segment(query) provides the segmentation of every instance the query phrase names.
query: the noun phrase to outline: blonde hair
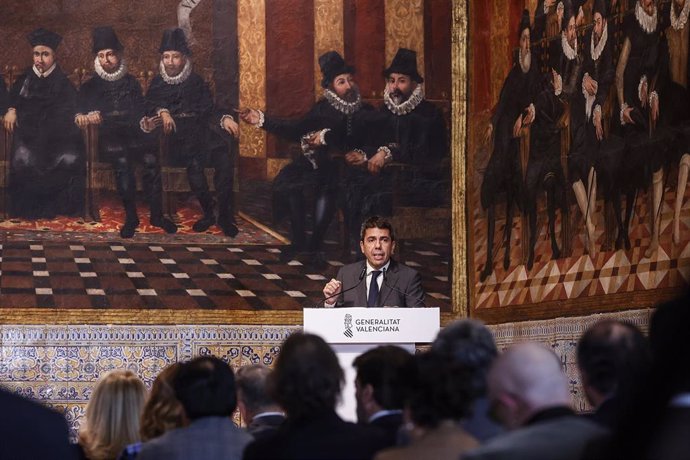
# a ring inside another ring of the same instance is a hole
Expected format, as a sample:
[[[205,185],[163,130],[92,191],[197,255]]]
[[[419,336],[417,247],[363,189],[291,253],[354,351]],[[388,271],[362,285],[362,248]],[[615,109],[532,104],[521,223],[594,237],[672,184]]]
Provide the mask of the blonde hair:
[[[116,459],[126,445],[139,441],[140,417],[146,396],[146,389],[142,381],[130,370],[115,370],[107,373],[101,377],[94,389],[86,409],[86,423],[79,435],[79,441],[84,450],[87,457],[91,460],[103,460]]]
[[[159,436],[169,430],[181,427],[186,424],[186,419],[184,409],[182,405],[175,396],[175,392],[173,386],[173,381],[180,367],[180,363],[174,363],[161,371],[153,383],[150,394],[142,413],[140,430],[142,442]]]

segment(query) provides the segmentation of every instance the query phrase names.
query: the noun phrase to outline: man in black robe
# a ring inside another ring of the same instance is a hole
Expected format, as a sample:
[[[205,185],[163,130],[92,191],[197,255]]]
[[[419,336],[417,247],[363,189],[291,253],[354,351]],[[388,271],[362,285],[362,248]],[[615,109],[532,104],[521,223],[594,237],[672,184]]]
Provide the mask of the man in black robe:
[[[319,57],[324,95],[303,117],[295,120],[277,119],[254,109],[244,109],[241,118],[246,122],[283,138],[293,141],[301,141],[303,154],[282,169],[273,182],[273,209],[275,222],[281,220],[285,213],[289,213],[291,228],[291,246],[281,253],[281,260],[287,261],[293,258],[298,252],[309,251],[313,257],[312,261],[315,266],[324,266],[324,260],[321,251],[324,236],[336,209],[338,188],[338,174],[336,162],[331,158],[331,154],[345,154],[345,162],[365,162],[368,153],[373,153],[362,140],[370,128],[367,123],[374,112],[370,105],[363,103],[353,76],[355,69],[346,63],[340,54],[330,50]],[[310,240],[307,245],[305,231],[305,192],[313,190],[314,201],[313,230]]]
[[[568,159],[568,169],[569,179],[578,205],[584,219],[588,253],[593,257],[595,252],[595,231],[594,214],[596,209],[597,189],[597,179],[595,167],[600,143],[604,137],[604,121],[602,117],[602,109],[605,105],[615,77],[615,71],[613,63],[613,37],[609,37],[605,0],[595,0],[593,10],[593,27],[585,39],[582,77],[579,81],[570,106],[570,125],[571,141]]]
[[[183,29],[165,30],[159,50],[161,54],[160,73],[152,81],[146,96],[146,111],[148,116],[142,121],[142,129],[148,133],[158,126],[162,126],[163,132],[169,136],[170,161],[175,166],[186,167],[190,188],[197,198],[203,211],[203,216],[192,225],[195,232],[204,232],[217,222],[226,236],[235,237],[238,232],[234,217],[232,188],[234,161],[227,149],[211,149],[217,139],[213,136],[226,135],[237,136],[238,126],[233,117],[223,110],[214,108],[213,98],[209,88],[202,77],[192,71],[191,51],[188,46]],[[218,201],[218,214],[217,221],[214,211],[214,204],[204,172],[204,167],[208,160],[215,169],[214,183]]]
[[[486,168],[480,191],[482,207],[488,211],[487,254],[486,262],[480,276],[482,283],[493,271],[493,249],[495,225],[495,209],[501,196],[505,193],[506,203],[506,218],[504,236],[505,243],[504,268],[508,268],[510,264],[510,238],[512,227],[513,205],[522,205],[523,193],[523,181],[518,138],[523,125],[528,125],[534,120],[535,110],[533,102],[539,86],[540,77],[537,62],[533,62],[533,56],[530,49],[530,15],[526,9],[523,13],[518,32],[520,45],[514,64],[505,81],[490,124],[485,135],[487,142],[493,138],[493,150]]]
[[[659,98],[656,89],[667,53],[662,43],[660,14],[653,0],[639,0],[635,6],[634,13],[626,17],[623,27],[625,38],[616,71],[616,84],[620,110],[621,129],[629,151],[627,158],[619,164],[615,173],[619,178],[620,190],[627,195],[626,203],[627,211],[624,225],[620,226],[617,242],[618,248],[624,242],[626,247],[630,246],[627,232],[636,190],[646,188],[651,178],[652,186],[652,206],[650,210],[651,224],[651,242],[645,253],[645,257],[651,257],[658,247],[658,239],[661,203],[663,191],[663,166],[666,154],[667,140],[661,131],[656,129],[660,111]]]
[[[73,215],[83,211],[84,187],[84,167],[82,143],[74,119],[76,111],[76,91],[56,62],[56,50],[62,38],[56,33],[40,28],[29,34],[28,39],[33,49],[33,66],[17,79],[10,92],[8,108],[4,118],[4,129],[14,134],[10,160],[10,215],[32,219],[39,218],[51,218],[57,215]]]
[[[155,154],[156,148],[150,145],[148,151],[144,151],[147,143],[139,126],[140,121],[144,115],[144,100],[141,87],[136,78],[127,72],[127,65],[122,56],[123,47],[114,31],[111,27],[99,27],[93,30],[93,46],[95,75],[81,86],[78,98],[78,113],[75,120],[79,128],[85,128],[90,124],[100,125],[99,134],[99,152],[102,158],[112,162],[115,169],[117,188],[125,209],[126,220],[119,234],[124,238],[131,238],[139,224],[136,208],[136,183],[132,168],[132,162],[139,157],[144,161],[144,182],[151,211],[151,225],[163,228],[168,233],[174,233],[178,230],[173,222],[163,217],[162,206],[162,194],[160,170]]]
[[[0,78],[0,113],[4,115],[7,110],[8,106],[8,97],[7,88],[5,84],[4,79]]]

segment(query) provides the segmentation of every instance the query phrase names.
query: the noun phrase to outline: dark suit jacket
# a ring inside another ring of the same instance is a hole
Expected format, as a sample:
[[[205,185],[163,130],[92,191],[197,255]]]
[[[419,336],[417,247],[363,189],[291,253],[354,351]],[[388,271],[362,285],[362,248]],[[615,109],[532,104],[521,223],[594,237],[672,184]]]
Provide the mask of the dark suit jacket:
[[[160,459],[171,460],[213,460],[217,459],[230,460],[239,460],[245,447],[253,439],[250,435],[235,426],[229,417],[205,417],[194,421],[187,427],[171,430],[158,437],[143,443],[137,460],[156,460]]]
[[[254,418],[251,423],[247,427],[247,432],[255,439],[263,438],[276,432],[278,428],[285,420],[285,416],[276,414],[277,415],[270,415]]]
[[[381,286],[377,307],[424,307],[423,300],[425,295],[421,285],[421,277],[417,271],[391,259],[384,281]],[[340,268],[336,278],[342,283],[342,290],[344,291],[356,285],[358,286],[338,297],[337,307],[366,307],[368,295],[365,278],[360,281],[359,277],[366,265],[366,261],[359,261]],[[421,302],[415,299],[422,299]]]
[[[387,446],[393,446],[397,445],[399,430],[403,422],[403,413],[393,413],[395,414],[390,414],[377,418],[370,422],[371,425],[380,428],[385,433],[387,440]]]
[[[246,448],[243,459],[248,460],[263,460],[274,459],[329,460],[333,459],[352,460],[373,458],[376,452],[386,447],[385,437],[378,429],[365,425],[358,425],[344,421],[334,412],[327,413],[307,420],[292,421],[288,419],[278,430],[274,435],[254,441]]]
[[[67,423],[62,415],[36,403],[0,389],[0,406],[4,415],[0,420],[0,459],[24,460],[45,459],[61,459],[70,460],[75,459],[74,451],[69,443]]]

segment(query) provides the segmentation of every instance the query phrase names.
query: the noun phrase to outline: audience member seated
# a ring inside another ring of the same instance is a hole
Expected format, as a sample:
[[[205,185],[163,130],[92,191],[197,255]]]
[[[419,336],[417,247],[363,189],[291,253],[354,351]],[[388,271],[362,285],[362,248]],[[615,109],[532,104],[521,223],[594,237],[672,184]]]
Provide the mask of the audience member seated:
[[[153,383],[149,397],[145,404],[141,418],[140,429],[141,441],[127,446],[120,456],[118,460],[134,460],[140,452],[142,443],[157,437],[170,430],[187,425],[184,409],[176,397],[173,386],[173,381],[180,367],[180,363],[173,363],[160,372]]]
[[[613,459],[676,460],[690,460],[690,366],[686,363],[690,362],[690,314],[690,297],[687,292],[684,297],[660,305],[652,316],[650,323],[649,339],[652,356],[652,364],[649,372],[637,381],[634,403],[624,415],[610,438],[605,441],[592,443],[582,459],[599,458]]]
[[[284,343],[273,372],[269,379],[269,392],[278,404],[286,410],[287,420],[275,434],[255,441],[246,448],[244,455],[245,460],[262,459],[346,459],[351,460],[372,458],[377,451],[385,446],[384,434],[372,427],[357,425],[342,420],[335,411],[344,381],[344,373],[333,350],[318,336],[294,332]]]
[[[245,446],[251,441],[251,436],[233,424],[231,417],[236,408],[236,394],[235,381],[232,369],[220,359],[208,356],[196,358],[181,365],[173,381],[175,394],[185,410],[186,416],[190,423],[188,426],[169,430],[160,436],[143,443],[138,458],[142,460],[184,460],[196,459],[211,460],[220,459],[227,460],[240,459]]]
[[[376,460],[437,459],[456,459],[469,450],[475,448],[479,445],[478,441],[464,430],[458,421],[466,415],[470,407],[471,399],[470,372],[462,367],[448,363],[445,358],[431,352],[414,357],[414,370],[410,377],[406,407],[412,426],[410,431],[411,443],[407,446],[387,449],[376,456]]]
[[[571,407],[568,379],[562,371],[560,359],[550,350],[536,343],[524,343],[510,348],[496,359],[488,375],[488,388],[492,411],[509,432],[495,437],[486,444],[462,458],[469,460],[501,459],[522,460],[561,460],[580,459],[586,445],[593,438],[604,435],[606,431],[595,423],[575,415]]]
[[[238,410],[246,426],[247,432],[257,439],[273,434],[285,420],[285,415],[281,407],[277,405],[267,392],[267,380],[272,371],[267,366],[260,364],[246,365],[238,369],[236,374]]]
[[[432,344],[432,351],[446,358],[449,363],[462,366],[471,373],[469,385],[472,391],[471,397],[473,401],[468,415],[460,421],[463,428],[482,443],[503,432],[502,427],[489,417],[489,403],[487,395],[487,375],[490,367],[498,353],[493,337],[489,329],[481,322],[474,320],[460,320],[449,325],[441,330]]]
[[[357,407],[357,417],[360,424],[370,424],[380,428],[386,433],[389,447],[398,444],[398,433],[403,423],[403,409],[405,401],[406,383],[411,374],[412,368],[412,355],[402,348],[394,346],[381,346],[363,353],[354,360],[353,365],[357,372],[355,383]]]
[[[619,414],[624,417],[628,416],[629,404],[634,404],[631,393],[631,386],[637,383],[651,365],[651,356],[647,341],[639,329],[629,323],[611,319],[600,321],[588,329],[580,339],[577,349],[577,361],[586,398],[595,410],[588,418],[612,430],[616,425]]]
[[[0,407],[5,415],[0,418],[0,459],[29,460],[54,458],[63,460],[72,460],[76,458],[73,450],[69,444],[67,423],[62,415],[39,404],[4,390],[0,388]]]
[[[116,459],[124,447],[139,440],[140,419],[146,396],[146,389],[142,381],[131,371],[122,369],[109,372],[102,376],[96,385],[90,398],[86,410],[86,422],[79,435],[79,442],[77,446],[80,458],[94,460]]]

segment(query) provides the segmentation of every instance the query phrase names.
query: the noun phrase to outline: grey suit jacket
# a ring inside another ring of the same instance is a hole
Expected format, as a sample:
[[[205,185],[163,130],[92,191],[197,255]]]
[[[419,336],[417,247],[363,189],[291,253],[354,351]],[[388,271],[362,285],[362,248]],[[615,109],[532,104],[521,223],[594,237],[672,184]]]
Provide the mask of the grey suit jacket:
[[[425,294],[421,286],[421,277],[417,271],[391,259],[386,275],[385,281],[381,284],[377,306],[382,307],[424,307],[423,301]],[[342,284],[343,291],[357,285],[357,287],[338,296],[337,307],[366,307],[368,294],[365,279],[359,280],[360,275],[366,266],[366,261],[360,261],[341,267],[336,277]]]
[[[232,460],[241,460],[244,449],[252,440],[251,436],[234,425],[229,417],[205,417],[194,421],[187,427],[172,430],[143,444],[138,459],[143,460],[177,460],[213,460],[217,459]]]
[[[462,460],[580,460],[589,441],[607,433],[605,429],[586,419],[573,415],[569,415],[543,421],[497,436],[484,445],[464,455]]]

